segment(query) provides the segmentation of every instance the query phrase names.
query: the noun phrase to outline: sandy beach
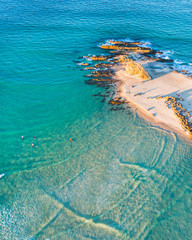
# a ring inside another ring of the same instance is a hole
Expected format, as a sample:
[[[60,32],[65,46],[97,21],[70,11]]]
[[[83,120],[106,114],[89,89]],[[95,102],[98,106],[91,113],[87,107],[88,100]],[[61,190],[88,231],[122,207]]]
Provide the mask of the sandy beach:
[[[116,67],[115,78],[121,82],[116,85],[118,86],[117,93],[115,97],[121,97],[125,98],[128,102],[138,110],[138,114],[142,117],[151,122],[163,128],[172,132],[179,133],[180,135],[189,137],[189,133],[183,127],[179,119],[176,115],[173,109],[169,108],[165,102],[165,98],[156,98],[160,96],[163,97],[170,96],[175,98],[179,100],[182,98],[181,105],[191,113],[192,111],[192,79],[184,74],[173,71],[167,65],[163,63],[151,62],[145,62],[141,65],[148,71],[152,79],[148,81],[144,81],[143,79],[133,76],[126,72],[125,68],[126,66],[126,62]]]

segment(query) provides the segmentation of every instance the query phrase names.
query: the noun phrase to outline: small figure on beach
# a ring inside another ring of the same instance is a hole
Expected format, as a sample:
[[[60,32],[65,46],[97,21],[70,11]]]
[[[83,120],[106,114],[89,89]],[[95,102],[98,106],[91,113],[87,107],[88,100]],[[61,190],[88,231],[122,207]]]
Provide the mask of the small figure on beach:
[[[21,136],[22,140],[24,140],[24,136]]]
[[[73,140],[74,139],[70,138],[70,141],[73,142]]]
[[[32,144],[31,147],[34,147],[34,144]]]

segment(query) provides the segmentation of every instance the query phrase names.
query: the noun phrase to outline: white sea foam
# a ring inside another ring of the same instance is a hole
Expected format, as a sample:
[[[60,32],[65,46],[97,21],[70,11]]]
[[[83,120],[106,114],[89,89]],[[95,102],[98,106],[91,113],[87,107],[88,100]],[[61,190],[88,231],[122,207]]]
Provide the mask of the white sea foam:
[[[186,73],[192,74],[192,65],[187,63],[182,62],[177,60],[174,60],[174,66],[173,64],[174,70],[182,71],[183,70],[188,72]]]
[[[124,39],[109,39],[104,42],[105,43],[101,43],[97,46],[100,47],[102,46],[100,45],[115,45],[111,42],[114,41],[118,41],[129,42],[133,42],[135,41],[128,38]]]
[[[174,63],[180,65],[185,63],[180,60],[176,59],[175,58]]]
[[[4,173],[2,174],[0,174],[0,180],[5,174]]]
[[[151,42],[147,40],[148,41],[143,40],[139,41],[141,42],[141,46],[140,44],[139,46],[152,48],[152,43]]]
[[[135,41],[129,38],[124,38],[126,39],[119,39],[119,41],[129,42],[133,42]]]
[[[166,50],[161,50],[162,54],[158,54],[157,52],[156,57],[160,57],[164,59],[171,59],[173,54],[174,54],[174,51]]]

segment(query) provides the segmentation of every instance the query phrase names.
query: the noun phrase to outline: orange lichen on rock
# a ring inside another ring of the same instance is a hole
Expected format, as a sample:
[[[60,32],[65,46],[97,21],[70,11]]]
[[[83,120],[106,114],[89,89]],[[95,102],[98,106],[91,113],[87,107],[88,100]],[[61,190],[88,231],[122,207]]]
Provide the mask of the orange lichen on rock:
[[[108,59],[108,57],[106,56],[92,56],[90,59],[94,61],[104,61]]]
[[[110,68],[114,65],[111,63],[98,63],[93,66],[96,68]]]
[[[109,50],[123,50],[136,52],[143,53],[147,53],[151,51],[151,49],[149,48],[134,46],[130,46],[114,45],[102,45],[100,46],[102,49]]]
[[[120,45],[118,44],[125,45],[129,44],[134,45],[140,45],[143,43],[137,42],[132,42],[120,41],[110,40],[109,42],[112,44],[118,45],[116,44]]]
[[[82,63],[79,65],[84,66],[89,66],[89,64],[87,63]]]
[[[94,70],[96,68],[94,67],[86,67],[85,70]]]
[[[130,59],[129,59],[126,66],[126,72],[132,76],[140,78],[144,80],[150,80],[151,78],[147,71],[138,63]]]

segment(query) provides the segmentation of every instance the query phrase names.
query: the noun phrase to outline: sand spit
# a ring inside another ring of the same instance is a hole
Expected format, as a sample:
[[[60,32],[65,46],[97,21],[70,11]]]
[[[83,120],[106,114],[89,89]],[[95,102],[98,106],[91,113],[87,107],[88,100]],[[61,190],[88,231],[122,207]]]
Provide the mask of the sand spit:
[[[136,42],[110,41],[109,44],[105,44],[100,46],[103,50],[108,50],[109,55],[88,57],[95,61],[102,61],[102,63],[97,63],[93,66],[96,70],[87,75],[85,75],[91,79],[85,81],[87,84],[94,85],[108,89],[113,83],[118,87],[115,95],[108,103],[114,105],[124,104],[128,102],[137,109],[139,115],[156,125],[160,126],[160,127],[192,139],[192,78],[186,73],[180,73],[173,70],[172,59],[164,59],[160,57],[162,52],[151,49],[147,47],[142,43]]]

